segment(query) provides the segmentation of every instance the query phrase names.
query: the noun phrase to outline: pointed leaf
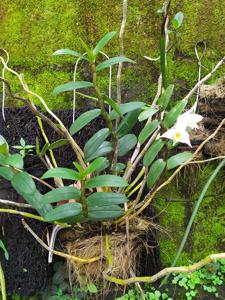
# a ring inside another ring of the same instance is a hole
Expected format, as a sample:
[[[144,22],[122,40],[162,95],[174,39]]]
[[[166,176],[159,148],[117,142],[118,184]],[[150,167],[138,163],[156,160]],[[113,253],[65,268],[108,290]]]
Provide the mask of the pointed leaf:
[[[140,112],[140,109],[139,109],[132,111],[128,113],[125,117],[125,118],[119,125],[116,131],[118,137],[121,137],[125,135],[131,131],[137,122],[138,120],[138,116]]]
[[[90,139],[85,145],[84,147],[84,151],[85,159],[88,160],[90,156],[94,155],[95,153],[101,145],[109,135],[109,129],[107,128],[103,128],[93,135]]]
[[[27,172],[20,172],[13,176],[11,183],[14,188],[20,195],[25,194],[30,194],[30,195],[34,194],[35,190],[36,190],[36,186],[33,179],[32,178]]]
[[[54,168],[49,170],[43,174],[42,179],[53,178],[59,178],[71,180],[77,181],[75,180],[80,180],[81,178],[79,173],[73,170],[66,168]]]
[[[56,51],[51,55],[71,55],[77,57],[82,57],[83,55],[75,51],[68,49],[60,49]]]
[[[139,135],[138,139],[141,145],[147,140],[150,136],[158,127],[160,123],[158,120],[155,120],[150,123],[146,125],[145,126],[141,131]]]
[[[95,109],[88,111],[80,115],[74,122],[71,126],[69,130],[71,134],[72,135],[76,133],[81,129],[84,127],[94,119],[100,115],[101,114],[101,110],[99,109]]]
[[[100,158],[95,159],[87,168],[84,172],[84,174],[82,175],[87,176],[87,175],[92,173],[94,172],[98,169],[101,168],[102,165],[106,163],[107,159],[103,157],[98,157]]]
[[[187,105],[187,101],[185,100],[183,100],[179,102],[169,111],[164,120],[163,123],[165,126],[165,127],[169,128],[174,125],[178,117],[183,111],[186,105]]]
[[[113,175],[102,175],[92,178],[86,182],[86,188],[104,187],[124,187],[128,185],[128,183],[121,177]]]
[[[13,176],[14,176],[14,174],[11,168],[7,167],[0,167],[0,176],[7,180],[12,180]]]
[[[94,154],[85,159],[87,160],[86,161],[88,162],[98,157],[104,156],[112,152],[112,146],[110,142],[106,141],[104,141]]]
[[[19,154],[15,154],[8,156],[5,160],[5,164],[9,165],[15,168],[22,169],[23,169],[24,164],[22,156]]]
[[[132,149],[134,148],[137,143],[137,137],[133,134],[127,134],[120,139],[118,143],[118,155],[119,157],[123,156]]]
[[[106,192],[96,192],[87,197],[87,201],[89,209],[90,208],[96,206],[106,206],[116,204],[122,204],[127,202],[128,201],[127,197],[123,194],[118,193]]]
[[[117,56],[119,57],[114,57],[104,61],[98,65],[97,64],[96,70],[97,72],[106,68],[108,68],[113,65],[124,62],[132,63],[136,63],[134,61],[128,58],[121,56]]]
[[[123,114],[121,110],[119,105],[114,101],[112,99],[108,97],[106,97],[105,100],[106,103],[107,101],[107,104],[113,108],[113,109],[117,114],[117,116],[119,116],[124,119]]]
[[[118,217],[122,215],[124,211],[123,210],[122,208],[117,205],[110,205],[112,206],[90,207],[88,215],[88,219],[92,221],[101,221],[110,219]]]
[[[46,143],[39,154],[42,158],[43,157],[49,149],[50,145],[49,143]]]
[[[74,187],[66,186],[68,187],[65,187],[57,188],[45,194],[42,198],[42,203],[46,204],[47,203],[53,203],[64,200],[79,199],[80,197],[80,190]]]
[[[69,82],[65,84],[60,85],[55,88],[54,89],[52,93],[54,97],[61,93],[68,91],[72,91],[78,89],[84,88],[88,88],[93,86],[93,83],[86,81],[78,81],[76,82]]]
[[[191,152],[186,151],[175,155],[171,157],[167,160],[167,169],[169,170],[174,168],[180,165],[191,158],[193,157],[191,156],[193,156]]]
[[[159,139],[155,141],[150,147],[146,153],[143,160],[144,166],[148,167],[154,160],[160,151],[163,147],[164,146],[164,142],[160,139]]]
[[[94,56],[96,57],[97,55],[102,49],[116,34],[116,32],[110,32],[108,33],[100,40],[96,46],[93,51]]]
[[[154,115],[154,114],[158,112],[158,109],[157,109],[150,107],[151,108],[143,109],[145,110],[141,112],[138,118],[138,119],[140,122],[145,120],[149,118]]]
[[[62,139],[57,141],[56,141],[50,144],[49,146],[49,150],[52,150],[57,149],[67,144],[68,144],[68,140],[66,139]]]
[[[152,165],[149,171],[147,178],[147,185],[150,190],[156,182],[160,177],[162,173],[165,168],[166,164],[166,162],[161,159],[157,159]]]
[[[80,203],[69,203],[65,204],[58,206],[47,213],[44,217],[44,218],[47,222],[51,222],[68,218],[74,217],[80,214],[81,212],[82,207]]]
[[[169,85],[165,90],[161,96],[158,101],[158,103],[163,109],[167,109],[166,108],[168,105],[173,93],[174,87],[174,85]]]
[[[42,194],[36,189],[34,193],[32,194],[28,194],[22,193],[20,194],[26,201],[28,203],[35,209],[37,210],[37,211],[42,217],[47,213],[52,210],[52,206],[49,204],[43,204],[42,201]]]
[[[132,102],[121,104],[119,106],[120,111],[123,115],[131,111],[141,108],[146,105],[144,102],[141,102],[135,101],[133,102]],[[117,111],[113,110],[109,115],[111,120],[113,120],[119,117],[119,113],[118,115]]]
[[[9,260],[9,254],[2,240],[0,240],[0,248],[3,250],[4,254],[6,260]]]

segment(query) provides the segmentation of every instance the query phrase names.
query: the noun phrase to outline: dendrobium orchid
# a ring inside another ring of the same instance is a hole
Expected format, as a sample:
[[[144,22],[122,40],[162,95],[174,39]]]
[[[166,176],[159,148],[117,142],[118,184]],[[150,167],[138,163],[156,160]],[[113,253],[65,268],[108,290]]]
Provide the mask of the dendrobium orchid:
[[[182,143],[186,144],[192,147],[187,129],[194,129],[198,128],[197,122],[198,124],[203,118],[201,115],[193,113],[186,112],[178,117],[176,124],[170,129],[164,133],[161,137],[163,138],[167,138],[173,140],[173,145],[174,145],[179,142]]]

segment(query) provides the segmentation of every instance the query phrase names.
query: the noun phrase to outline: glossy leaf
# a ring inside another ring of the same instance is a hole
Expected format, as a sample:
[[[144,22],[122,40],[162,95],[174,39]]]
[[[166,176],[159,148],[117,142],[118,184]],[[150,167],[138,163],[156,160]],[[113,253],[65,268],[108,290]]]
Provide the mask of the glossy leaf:
[[[5,161],[5,164],[9,165],[15,168],[22,169],[23,169],[24,164],[22,156],[19,154],[13,154],[9,156],[8,156]]]
[[[34,193],[33,194],[29,194],[21,193],[21,195],[32,207],[38,211],[38,212],[42,217],[47,213],[52,210],[52,208],[51,204],[43,204],[42,201],[42,194],[36,189]]]
[[[139,141],[141,145],[145,142],[158,127],[160,123],[159,121],[155,120],[150,123],[146,125],[145,126],[141,131],[138,137],[138,141]]]
[[[96,192],[87,197],[87,199],[88,207],[101,206],[106,206],[116,204],[122,204],[127,202],[128,201],[127,197],[123,194],[118,193],[106,192]]]
[[[82,57],[82,54],[81,54],[76,51],[75,51],[68,49],[60,49],[56,51],[51,55],[57,56],[55,55],[71,55],[77,57]]]
[[[94,172],[103,166],[107,161],[107,159],[103,157],[98,157],[100,158],[95,159],[87,168],[84,172],[84,174],[82,175],[87,176],[89,174],[93,173]]]
[[[46,143],[42,149],[39,154],[42,158],[43,157],[49,149],[50,145],[49,143]]]
[[[102,175],[92,178],[86,182],[86,188],[104,187],[124,187],[128,185],[128,183],[121,177],[113,175]]]
[[[106,34],[97,44],[93,51],[94,56],[96,57],[98,54],[103,48],[116,34],[116,32],[110,32]]]
[[[94,110],[90,110],[80,115],[74,122],[71,126],[69,130],[71,134],[72,135],[76,133],[101,114],[101,110],[99,109],[92,109]]]
[[[159,139],[155,141],[150,147],[146,153],[143,160],[144,166],[148,167],[154,160],[163,147],[164,146],[164,142],[160,139]]]
[[[56,141],[50,144],[49,146],[49,150],[53,150],[61,147],[67,144],[68,144],[68,140],[66,139],[62,139],[57,141]]]
[[[97,72],[106,68],[108,68],[113,65],[124,62],[132,63],[136,63],[134,61],[130,59],[123,56],[117,56],[119,57],[114,57],[104,61],[98,65],[97,64],[96,70]]]
[[[42,202],[46,204],[47,203],[53,203],[64,200],[76,199],[80,198],[80,190],[74,187],[67,186],[65,187],[57,188],[45,194],[42,198]]]
[[[151,108],[144,109],[140,114],[138,118],[138,119],[140,122],[145,120],[151,117],[156,113],[158,112],[158,109],[157,109],[150,107]]]
[[[165,90],[161,96],[158,101],[158,103],[163,109],[167,109],[165,108],[167,107],[172,96],[173,95],[174,85],[169,85]]]
[[[82,207],[80,203],[69,203],[65,204],[58,206],[47,213],[44,217],[44,219],[48,222],[59,221],[63,219],[74,217],[80,214],[82,209]]]
[[[131,111],[136,110],[140,108],[141,108],[146,105],[144,102],[133,101],[135,102],[131,102],[122,104],[119,105],[120,111],[123,115]],[[110,111],[109,117],[110,115],[111,120],[115,120],[115,119],[120,116],[119,115],[114,109],[111,113]]]
[[[7,180],[12,180],[13,176],[14,176],[14,174],[11,168],[7,167],[0,167],[0,176]]]
[[[88,162],[98,157],[104,156],[108,154],[113,151],[111,143],[107,141],[104,141],[101,145],[97,150],[95,153],[86,159],[87,163]]]
[[[5,155],[7,155],[9,152],[9,147],[7,142],[3,136],[1,134],[0,137],[0,154]]]
[[[86,81],[79,81],[75,82],[69,82],[65,84],[60,85],[55,88],[54,87],[53,93],[52,91],[53,96],[57,96],[59,94],[64,92],[76,90],[77,89],[88,88],[93,86],[93,83]]]
[[[84,147],[84,151],[85,159],[88,160],[90,156],[94,155],[95,153],[101,145],[109,135],[109,129],[107,128],[103,128],[93,135],[85,145]]]
[[[160,177],[166,166],[166,162],[164,160],[160,159],[157,159],[152,165],[149,171],[147,178],[147,185],[150,190],[156,182]]]
[[[91,207],[89,208],[88,219],[92,221],[101,221],[110,219],[118,217],[122,215],[124,211],[123,210],[120,206],[116,205],[110,205],[112,206]]]
[[[134,148],[137,143],[137,137],[133,134],[127,134],[120,139],[118,143],[118,155],[119,157],[123,156],[132,149]]]
[[[4,155],[0,153],[0,165],[5,165],[5,161],[7,156]]]
[[[164,120],[163,123],[164,124],[166,128],[171,128],[169,127],[173,126],[176,121],[178,117],[183,111],[187,104],[187,101],[185,100],[183,100],[179,102],[169,111]]]
[[[193,156],[191,152],[186,151],[175,155],[171,157],[167,160],[167,169],[169,170],[175,168],[191,158],[193,157],[191,156]]]
[[[138,120],[138,116],[140,112],[140,109],[138,109],[130,112],[126,115],[124,120],[122,120],[118,127],[116,131],[117,135],[119,138],[129,133],[133,128],[137,122]]]
[[[123,115],[123,114],[120,107],[115,101],[108,97],[105,98],[105,103],[106,101],[108,105],[112,107],[112,109],[116,112],[117,116],[121,116],[119,117],[124,118]]]
[[[36,187],[34,181],[30,175],[26,172],[20,172],[13,176],[11,183],[12,183],[13,188],[21,195],[24,194],[34,194]]]
[[[59,178],[71,180],[77,181],[75,180],[80,180],[81,178],[79,173],[73,170],[66,168],[54,168],[49,170],[43,174],[42,179],[53,178]]]

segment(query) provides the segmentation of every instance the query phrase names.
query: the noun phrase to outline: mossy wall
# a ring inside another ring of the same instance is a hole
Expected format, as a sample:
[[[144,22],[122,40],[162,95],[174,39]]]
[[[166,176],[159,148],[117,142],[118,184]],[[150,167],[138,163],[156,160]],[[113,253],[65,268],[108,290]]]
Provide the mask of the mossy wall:
[[[0,13],[0,47],[4,48],[10,53],[10,66],[23,73],[28,84],[35,91],[44,97],[51,108],[63,108],[72,106],[72,93],[68,93],[53,99],[51,92],[55,86],[72,80],[74,64],[73,57],[52,57],[51,55],[56,49],[67,48],[82,51],[79,40],[80,36],[84,40],[93,45],[106,33],[110,31],[119,31],[122,14],[122,0],[60,0],[1,0]],[[185,16],[179,39],[173,51],[169,56],[168,60],[170,81],[175,83],[176,87],[175,100],[186,94],[189,88],[197,81],[198,69],[194,49],[196,42],[205,40],[207,44],[207,50],[203,59],[203,75],[207,73],[223,55],[224,49],[224,25],[225,21],[224,8],[224,1],[215,0],[182,1],[173,0],[171,15],[178,11],[182,11]],[[138,63],[125,68],[123,76],[123,100],[140,100],[151,101],[156,90],[159,70],[158,62],[150,62],[144,59],[144,55],[157,57],[159,53],[158,48],[161,22],[160,16],[155,13],[164,1],[134,0],[128,2],[128,11],[127,24],[124,41],[126,55]],[[205,200],[200,210],[192,236],[190,251],[186,251],[183,258],[198,259],[204,255],[220,250],[224,233],[224,205],[212,196]],[[171,237],[162,234],[161,241],[162,258],[165,265],[170,263],[185,227],[185,203],[179,202],[164,203],[169,194],[173,198],[181,198],[174,185],[155,200],[155,204],[160,208],[166,207],[160,218],[161,225],[168,230]],[[118,55],[118,38],[115,38],[105,49],[109,56]],[[204,173],[200,176],[198,194],[211,170],[210,167],[205,169]],[[88,80],[90,76],[88,69],[84,66],[78,73],[78,78]],[[107,90],[107,72],[103,71],[100,81],[103,89]],[[222,184],[217,179],[212,188],[213,193],[221,188]],[[223,67],[211,80],[211,82],[225,72]],[[191,206],[197,200],[197,192],[190,199]],[[115,93],[115,76],[116,70],[114,66],[113,87],[113,93]],[[17,92],[21,89],[16,82],[13,87]]]
[[[63,0],[59,1],[51,0],[2,0],[0,8],[0,45],[10,53],[11,60],[11,66],[24,73],[27,82],[33,89],[44,97],[52,108],[71,107],[72,93],[53,99],[51,95],[52,89],[57,85],[72,80],[73,64],[73,59],[66,57],[60,58],[50,56],[54,51],[61,48],[69,48],[82,51],[79,40],[80,37],[93,45],[106,33],[114,30],[119,31],[122,13],[122,0]],[[172,1],[171,15],[178,11],[183,11],[185,18],[180,37],[173,53],[169,57],[170,79],[176,83],[176,96],[179,97],[187,92],[187,88],[191,87],[197,78],[197,66],[194,51],[194,46],[197,41],[205,40],[207,44],[207,52],[203,61],[204,66],[203,73],[208,72],[222,54],[224,49],[223,44],[224,25],[225,17],[223,13],[223,0],[177,1]],[[123,75],[124,87],[123,98],[149,101],[153,96],[157,85],[158,63],[146,61],[142,56],[158,56],[158,41],[160,30],[161,17],[155,13],[163,1],[133,0],[128,2],[128,9],[127,26],[125,36],[125,52],[127,56],[135,60],[138,64],[127,67]],[[105,50],[110,56],[118,54],[118,39],[114,39]],[[82,68],[78,75],[83,79],[88,79],[89,75],[87,68]],[[104,71],[100,80],[103,88],[107,89],[107,75]],[[15,84],[16,89],[20,88]]]

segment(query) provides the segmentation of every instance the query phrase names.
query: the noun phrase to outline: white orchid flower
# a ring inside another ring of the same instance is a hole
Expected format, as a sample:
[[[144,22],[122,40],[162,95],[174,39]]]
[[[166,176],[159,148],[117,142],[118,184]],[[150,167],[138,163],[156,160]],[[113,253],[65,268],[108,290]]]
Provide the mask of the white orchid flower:
[[[175,127],[183,127],[184,129],[188,128],[193,129],[197,129],[198,127],[197,123],[199,123],[204,118],[201,115],[193,113],[189,113],[187,112],[185,113],[180,115],[177,120]]]
[[[176,125],[164,133],[161,137],[163,138],[167,138],[173,140],[173,145],[174,145],[179,142],[182,143],[189,145],[191,147],[192,147],[191,144],[188,132],[187,132],[183,126],[180,126]]]

